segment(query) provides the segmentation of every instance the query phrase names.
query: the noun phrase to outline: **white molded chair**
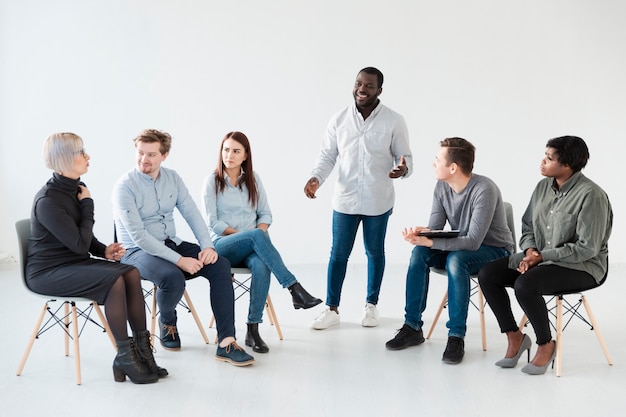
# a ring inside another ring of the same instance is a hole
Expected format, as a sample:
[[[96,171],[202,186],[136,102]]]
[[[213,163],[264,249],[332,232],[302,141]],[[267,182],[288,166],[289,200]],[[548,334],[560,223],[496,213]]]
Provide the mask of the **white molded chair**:
[[[58,325],[64,331],[65,351],[65,356],[69,356],[70,339],[73,339],[76,376],[77,385],[81,385],[80,353],[79,338],[87,323],[96,324],[102,331],[106,332],[115,350],[117,349],[116,344],[104,315],[98,303],[87,298],[79,297],[61,297],[36,293],[29,288],[26,279],[25,271],[28,247],[28,240],[30,233],[30,219],[24,219],[16,222],[15,226],[17,234],[19,250],[19,265],[22,281],[26,289],[33,294],[46,300],[41,310],[17,371],[17,376],[21,375],[31,350],[35,341],[39,336]],[[91,313],[94,309],[102,324],[98,323],[91,318]],[[76,303],[90,303],[85,309],[78,308]],[[54,311],[50,304],[58,301],[62,303]],[[79,331],[78,321],[80,317],[83,321]],[[44,323],[46,312],[51,315]]]

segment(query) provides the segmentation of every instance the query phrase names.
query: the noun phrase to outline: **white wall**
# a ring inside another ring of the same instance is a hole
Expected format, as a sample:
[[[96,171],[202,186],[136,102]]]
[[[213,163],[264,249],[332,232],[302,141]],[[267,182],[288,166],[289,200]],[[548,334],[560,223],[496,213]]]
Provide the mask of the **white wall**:
[[[626,262],[622,214],[626,202],[620,176],[624,164],[626,123],[626,60],[624,51],[626,3],[619,1],[482,1],[363,0],[267,1],[117,0],[72,1],[0,0],[0,234],[0,252],[16,253],[13,221],[28,216],[33,195],[51,175],[42,162],[40,147],[46,135],[58,131],[72,131],[82,136],[92,158],[90,172],[84,177],[96,201],[96,233],[104,243],[112,240],[110,192],[116,179],[135,164],[132,140],[142,128],[158,128],[172,133],[174,147],[166,165],[179,171],[198,200],[203,177],[215,166],[220,140],[228,130],[242,130],[252,139],[255,167],[266,184],[275,219],[271,235],[288,264],[325,264],[329,254],[332,182],[325,184],[314,201],[306,199],[302,191],[314,161],[325,126],[331,114],[350,103],[353,80],[360,68],[373,65],[386,74],[382,102],[406,116],[417,168],[411,178],[397,182],[397,199],[387,238],[388,263],[408,263],[410,247],[400,237],[401,227],[427,223],[433,183],[431,164],[440,140],[451,135],[465,137],[477,146],[476,172],[490,176],[500,185],[505,199],[513,203],[518,223],[535,183],[540,179],[538,168],[548,138],[571,133],[585,138],[592,157],[585,173],[604,187],[611,198],[615,214],[611,262]],[[351,262],[365,263],[360,235]]]

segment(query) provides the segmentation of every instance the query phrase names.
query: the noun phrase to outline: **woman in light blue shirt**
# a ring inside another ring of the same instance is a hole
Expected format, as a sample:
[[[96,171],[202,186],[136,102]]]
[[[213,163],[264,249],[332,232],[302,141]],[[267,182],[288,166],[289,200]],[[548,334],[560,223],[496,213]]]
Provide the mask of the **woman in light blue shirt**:
[[[227,258],[233,266],[247,266],[252,272],[252,279],[250,291],[250,302],[247,326],[246,345],[251,346],[256,353],[267,353],[269,349],[258,333],[258,323],[262,322],[262,316],[270,284],[270,273],[274,274],[283,287],[289,289],[295,309],[307,309],[320,304],[321,300],[310,295],[300,284],[292,273],[285,266],[281,257],[271,241],[267,230],[271,223],[272,217],[263,185],[257,173],[253,171],[251,148],[247,137],[242,132],[229,132],[222,141],[219,158],[216,170],[204,179],[202,194],[209,230],[218,254]]]

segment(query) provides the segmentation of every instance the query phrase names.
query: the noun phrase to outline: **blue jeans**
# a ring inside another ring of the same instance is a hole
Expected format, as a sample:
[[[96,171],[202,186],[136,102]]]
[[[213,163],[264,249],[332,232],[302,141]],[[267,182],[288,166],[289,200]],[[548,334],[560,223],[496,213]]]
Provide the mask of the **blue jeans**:
[[[342,288],[346,273],[348,260],[353,248],[359,224],[363,222],[363,237],[365,250],[368,261],[368,282],[366,303],[377,304],[385,267],[385,239],[388,221],[393,209],[391,209],[385,213],[377,216],[349,215],[333,211],[332,232],[333,240],[327,276],[327,294],[326,305],[333,307],[338,307],[340,302]]]
[[[296,278],[287,268],[280,255],[271,241],[268,233],[260,229],[252,229],[221,237],[213,243],[219,255],[227,258],[233,266],[245,265],[252,271],[252,278],[250,288],[250,301],[248,317],[248,323],[261,323],[264,308],[270,285],[270,273],[274,274],[284,289],[298,282]]]
[[[449,330],[447,335],[464,338],[466,331],[466,324],[470,294],[470,275],[477,274],[481,267],[495,260],[510,255],[506,249],[485,245],[481,245],[477,251],[462,250],[449,252],[416,245],[413,249],[407,274],[406,289],[405,324],[417,330],[423,327],[422,314],[426,307],[429,282],[430,267],[445,268],[448,273],[448,305],[449,321],[445,324]]]
[[[138,248],[134,248],[127,251],[121,262],[135,266],[140,272],[142,278],[150,281],[158,286],[157,301],[160,312],[160,320],[163,324],[176,325],[177,319],[175,309],[185,290],[185,280],[192,277],[183,271],[174,264],[164,259],[149,254]],[[219,257],[216,263],[205,265],[195,276],[203,276],[209,281],[211,306],[214,313],[219,341],[230,336],[235,337],[234,312],[234,295],[229,260],[223,257]],[[197,258],[201,248],[195,244],[184,242],[177,246],[170,240],[166,245],[183,256]]]

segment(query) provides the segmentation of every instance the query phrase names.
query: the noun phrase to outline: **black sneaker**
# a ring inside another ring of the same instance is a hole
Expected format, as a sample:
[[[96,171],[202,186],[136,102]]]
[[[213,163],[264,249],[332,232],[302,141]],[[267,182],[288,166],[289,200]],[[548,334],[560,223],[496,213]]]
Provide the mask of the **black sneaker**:
[[[463,358],[464,354],[464,340],[461,338],[453,336],[449,336],[446,348],[443,354],[442,361],[449,364],[457,364],[461,362]]]
[[[422,329],[416,330],[406,324],[404,324],[401,329],[398,330],[394,338],[386,342],[386,348],[390,350],[401,350],[411,346],[419,345],[425,341]]]
[[[180,350],[181,344],[179,336],[176,325],[167,325],[159,322],[161,329],[161,333],[160,342],[163,347],[168,350]]]

